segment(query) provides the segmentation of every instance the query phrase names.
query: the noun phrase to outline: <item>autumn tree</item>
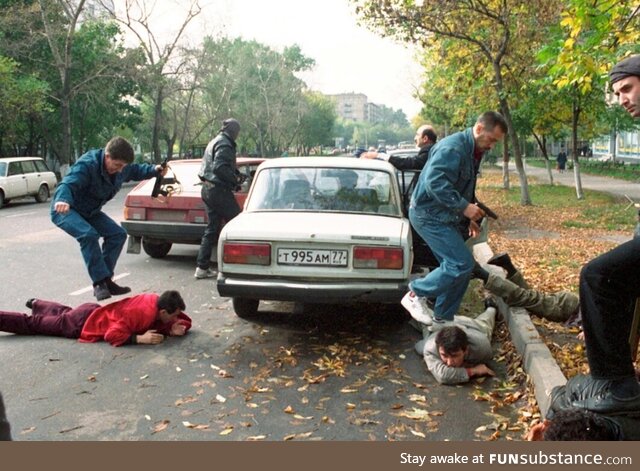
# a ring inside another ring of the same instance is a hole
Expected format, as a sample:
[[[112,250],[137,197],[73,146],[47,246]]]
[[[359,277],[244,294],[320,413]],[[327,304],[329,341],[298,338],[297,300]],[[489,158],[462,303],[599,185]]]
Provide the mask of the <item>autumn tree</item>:
[[[560,24],[549,43],[540,53],[539,58],[558,88],[570,94],[572,101],[572,121],[571,125],[572,143],[572,156],[576,189],[578,199],[584,198],[580,177],[580,169],[577,146],[579,125],[585,109],[589,109],[589,114],[605,112],[605,91],[608,70],[624,51],[637,50],[640,39],[640,4],[635,0],[567,0]],[[600,108],[588,108],[587,102]]]
[[[536,11],[531,11],[530,2],[526,0],[453,0],[444,2],[435,0],[353,0],[359,15],[374,29],[403,40],[418,43],[424,47],[443,39],[448,39],[471,51],[491,75],[491,86],[502,113],[508,123],[511,142],[521,186],[521,204],[531,204],[526,176],[523,165],[519,138],[514,128],[512,116],[511,91],[505,82],[505,62],[516,41],[529,42],[536,40],[541,28],[539,22],[552,17],[556,2],[546,0],[536,1]]]

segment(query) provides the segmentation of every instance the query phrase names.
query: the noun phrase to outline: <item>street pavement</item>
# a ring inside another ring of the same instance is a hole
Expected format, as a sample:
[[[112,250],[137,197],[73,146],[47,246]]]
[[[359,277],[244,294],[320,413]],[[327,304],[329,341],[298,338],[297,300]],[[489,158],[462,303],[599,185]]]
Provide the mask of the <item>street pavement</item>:
[[[549,396],[553,387],[565,384],[567,380],[546,345],[541,338],[529,315],[526,310],[519,308],[508,308],[504,304],[502,310],[515,346],[522,357],[525,370],[530,377],[535,389],[535,395],[543,416],[547,413],[549,406]],[[640,202],[640,184],[625,181],[607,177],[580,174],[583,189],[605,192],[623,198],[627,196],[636,202]],[[561,174],[554,168],[553,173],[554,184],[558,184],[575,187],[575,176],[573,170],[567,170]],[[545,183],[549,182],[547,169],[530,166],[525,164],[525,170],[528,177],[534,177],[538,182]],[[477,249],[476,257],[480,262],[484,262],[494,254],[488,244],[484,244]],[[515,165],[510,162],[510,172],[516,172]],[[490,265],[486,265],[486,269],[494,269]],[[502,271],[496,273],[502,275]]]

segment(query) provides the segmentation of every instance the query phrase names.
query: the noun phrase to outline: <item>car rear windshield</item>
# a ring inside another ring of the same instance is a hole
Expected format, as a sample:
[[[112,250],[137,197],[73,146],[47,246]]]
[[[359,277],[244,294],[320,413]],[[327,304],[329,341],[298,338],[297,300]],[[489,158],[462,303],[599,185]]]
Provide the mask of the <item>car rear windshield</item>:
[[[393,183],[394,176],[390,173],[380,170],[341,168],[332,168],[284,167],[282,168],[265,168],[258,173],[247,206],[247,211],[279,210],[288,210],[320,212],[344,212],[367,213],[400,216],[399,196],[397,188]]]

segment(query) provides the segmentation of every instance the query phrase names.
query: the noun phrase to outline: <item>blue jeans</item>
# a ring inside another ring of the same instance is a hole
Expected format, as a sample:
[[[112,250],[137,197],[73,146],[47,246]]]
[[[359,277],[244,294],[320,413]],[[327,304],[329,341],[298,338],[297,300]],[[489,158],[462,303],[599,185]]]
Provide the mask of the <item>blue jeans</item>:
[[[409,216],[412,225],[418,234],[426,241],[440,265],[424,277],[413,281],[409,285],[410,289],[418,296],[432,298],[436,298],[434,312],[436,319],[452,321],[458,310],[469,283],[474,263],[474,259],[470,251],[467,247],[457,224],[447,224],[431,220],[418,214],[410,207]]]
[[[79,243],[84,261],[94,285],[98,282],[113,276],[116,264],[127,238],[126,231],[118,224],[102,212],[88,218],[85,218],[72,208],[67,214],[61,214],[51,211],[51,219],[54,224],[76,239]],[[101,248],[100,243],[101,236],[104,241]]]

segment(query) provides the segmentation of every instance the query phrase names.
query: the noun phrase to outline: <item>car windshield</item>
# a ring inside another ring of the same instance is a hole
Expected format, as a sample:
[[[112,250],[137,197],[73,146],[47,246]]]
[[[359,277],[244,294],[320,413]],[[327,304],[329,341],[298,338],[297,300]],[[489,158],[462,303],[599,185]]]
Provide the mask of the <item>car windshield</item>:
[[[288,210],[322,212],[348,212],[381,214],[397,216],[401,215],[398,193],[393,184],[394,177],[391,173],[379,170],[342,168],[283,167],[262,169],[258,174],[246,209],[250,211],[279,210]]]

